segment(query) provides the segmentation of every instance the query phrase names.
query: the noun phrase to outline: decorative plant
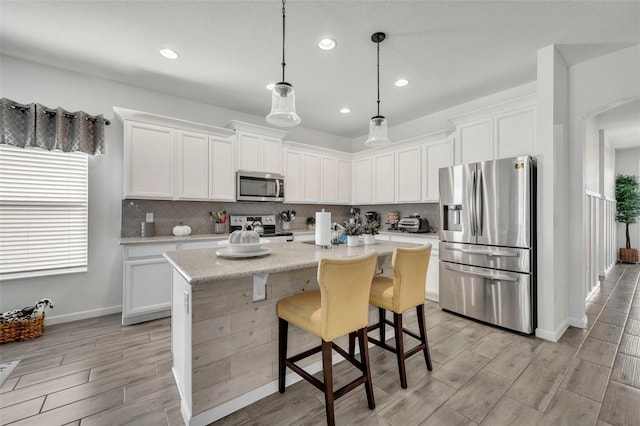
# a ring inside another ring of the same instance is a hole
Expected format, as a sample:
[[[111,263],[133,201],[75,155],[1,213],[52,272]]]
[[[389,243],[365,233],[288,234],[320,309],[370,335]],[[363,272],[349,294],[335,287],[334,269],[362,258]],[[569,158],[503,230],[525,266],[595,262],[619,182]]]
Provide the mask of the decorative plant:
[[[362,234],[362,226],[359,224],[352,224],[348,222],[345,222],[343,233],[347,236],[358,236]]]
[[[631,249],[629,229],[629,225],[637,222],[640,215],[640,189],[636,177],[632,175],[627,175],[617,174],[615,183],[616,211],[616,221],[626,224],[626,249]]]
[[[285,210],[280,213],[281,219],[282,217],[283,222],[290,222],[294,220],[295,219],[296,211],[294,210]]]
[[[374,235],[379,234],[379,230],[380,226],[377,221],[372,221],[374,222],[367,223],[362,225],[362,233],[365,234]]]

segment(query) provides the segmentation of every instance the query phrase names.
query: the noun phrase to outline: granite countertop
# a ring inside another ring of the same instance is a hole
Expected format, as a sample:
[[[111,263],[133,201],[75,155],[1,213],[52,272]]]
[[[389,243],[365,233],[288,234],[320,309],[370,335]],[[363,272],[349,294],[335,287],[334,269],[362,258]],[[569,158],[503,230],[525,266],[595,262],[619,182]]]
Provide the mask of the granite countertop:
[[[195,285],[256,275],[266,273],[273,273],[306,268],[315,267],[322,258],[343,258],[353,257],[375,252],[379,255],[390,255],[395,247],[415,247],[415,244],[383,241],[379,241],[374,245],[360,245],[356,247],[349,247],[345,245],[333,246],[326,248],[299,242],[291,242],[267,245],[272,254],[260,257],[239,259],[231,259],[217,256],[214,249],[197,249],[165,252],[164,256],[169,262],[190,284]]]
[[[411,237],[420,237],[439,238],[439,233],[437,232],[419,233],[412,233],[403,231],[395,230],[381,230],[380,229],[379,234],[386,235],[401,235]]]
[[[225,240],[229,238],[229,234],[227,232],[222,234],[200,234],[185,236],[175,236],[171,235],[148,237],[122,237],[120,240],[120,245],[154,244],[155,243],[173,243],[188,242]],[[314,234],[316,231],[304,230],[300,230],[298,231],[295,230],[291,231],[294,235],[303,235]]]

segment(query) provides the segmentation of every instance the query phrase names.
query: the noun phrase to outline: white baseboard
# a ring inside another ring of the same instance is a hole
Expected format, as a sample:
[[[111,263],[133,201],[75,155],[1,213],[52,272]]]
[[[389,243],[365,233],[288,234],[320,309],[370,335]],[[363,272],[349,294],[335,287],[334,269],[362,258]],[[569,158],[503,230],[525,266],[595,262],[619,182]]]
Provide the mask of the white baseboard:
[[[426,290],[425,293],[425,298],[436,303],[439,302],[439,291],[437,290]]]
[[[588,324],[588,319],[586,315],[584,315],[583,318],[579,319],[575,318],[568,318],[567,321],[568,325],[573,327],[586,329]]]
[[[560,324],[555,330],[548,330],[537,328],[535,332],[535,336],[540,338],[546,340],[553,342],[557,342],[569,326],[569,320],[567,319]]]
[[[92,318],[116,313],[122,312],[122,305],[118,305],[109,307],[77,312],[66,314],[52,316],[46,315],[45,318],[45,325],[50,325],[69,322],[84,319]]]

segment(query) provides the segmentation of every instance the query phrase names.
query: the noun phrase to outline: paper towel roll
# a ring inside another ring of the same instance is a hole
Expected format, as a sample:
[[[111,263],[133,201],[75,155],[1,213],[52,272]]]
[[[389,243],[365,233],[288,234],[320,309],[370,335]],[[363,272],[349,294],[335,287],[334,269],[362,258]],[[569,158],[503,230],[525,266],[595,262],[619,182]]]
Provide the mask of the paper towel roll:
[[[331,213],[322,211],[323,212],[315,212],[315,244],[318,245],[327,246],[331,244]]]

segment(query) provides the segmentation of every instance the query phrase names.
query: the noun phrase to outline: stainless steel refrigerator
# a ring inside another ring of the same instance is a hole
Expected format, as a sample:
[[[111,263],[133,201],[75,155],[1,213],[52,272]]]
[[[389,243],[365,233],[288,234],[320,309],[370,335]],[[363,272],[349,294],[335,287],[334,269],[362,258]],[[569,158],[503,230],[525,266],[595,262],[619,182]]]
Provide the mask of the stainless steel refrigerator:
[[[440,201],[440,241],[439,246],[440,262],[439,303],[443,309],[523,333],[530,334],[534,332],[536,324],[536,162],[531,156],[517,157],[448,167],[439,169]]]

